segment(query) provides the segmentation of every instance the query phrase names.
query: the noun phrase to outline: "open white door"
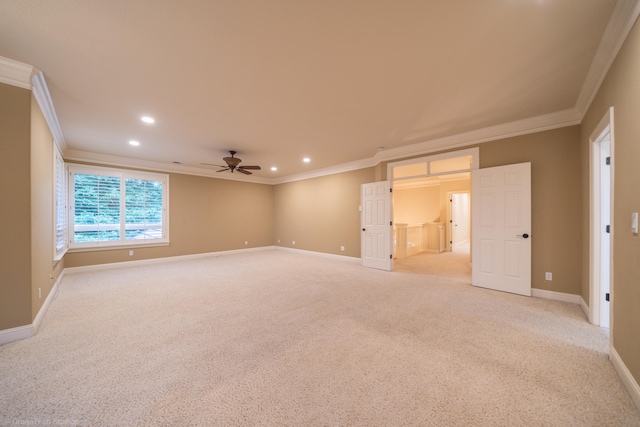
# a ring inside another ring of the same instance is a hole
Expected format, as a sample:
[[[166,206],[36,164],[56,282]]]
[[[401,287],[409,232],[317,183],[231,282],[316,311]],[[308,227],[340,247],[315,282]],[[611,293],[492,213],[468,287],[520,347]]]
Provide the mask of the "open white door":
[[[361,246],[361,260],[363,266],[391,271],[393,267],[392,250],[392,218],[391,185],[389,180],[361,185],[361,227],[362,231]]]
[[[472,285],[522,295],[531,296],[531,163],[519,164],[472,170]]]

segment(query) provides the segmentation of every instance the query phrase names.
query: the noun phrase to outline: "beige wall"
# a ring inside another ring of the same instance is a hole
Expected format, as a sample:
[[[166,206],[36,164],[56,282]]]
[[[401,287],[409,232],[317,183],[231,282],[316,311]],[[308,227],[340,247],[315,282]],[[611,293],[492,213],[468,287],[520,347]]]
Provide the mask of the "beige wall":
[[[3,196],[3,204],[0,210],[0,223],[4,224],[0,249],[0,269],[2,276],[0,283],[0,330],[31,324],[47,298],[64,264],[53,265],[53,139],[42,113],[30,90],[0,84],[0,128],[2,132],[2,143],[0,147],[0,158],[6,159],[0,171],[0,185]]]
[[[0,222],[3,226],[2,230],[0,250],[0,330],[31,324],[31,236],[30,221],[25,219],[31,216],[30,183],[30,131],[31,91],[0,83],[0,158],[3,162],[0,172],[0,186],[2,197],[2,207],[0,211]]]
[[[277,245],[305,250],[356,257],[360,258],[360,214],[359,209],[361,184],[375,181],[375,172],[373,167],[359,170],[300,181],[276,185],[274,190],[275,202],[275,223],[274,236]],[[344,246],[346,251],[340,252],[340,246]]]
[[[31,312],[32,320],[37,314],[49,294],[63,267],[61,263],[54,266],[54,228],[54,158],[53,154],[54,144],[52,135],[35,98],[31,96],[31,184],[31,270],[32,274],[31,283]]]
[[[613,254],[613,345],[637,383],[640,383],[640,300],[640,236],[631,234],[630,223],[631,212],[640,212],[640,24],[636,23],[608,73],[583,121],[581,137],[582,159],[583,215],[582,228],[584,237],[582,248],[583,277],[582,282],[582,296],[588,303],[589,297],[589,137],[610,107],[614,106],[614,122],[615,144],[613,156],[614,181]]]
[[[480,147],[480,168],[527,162],[531,162],[532,188],[532,227],[531,231],[532,247],[532,287],[540,289],[579,295],[581,288],[581,249],[582,237],[580,224],[582,215],[581,193],[579,127],[575,126],[555,130],[484,143]],[[553,281],[545,281],[545,272],[553,272]]]
[[[84,252],[70,252],[65,257],[65,267],[72,267],[146,259],[260,247],[273,245],[274,204],[273,187],[269,185],[179,174],[169,174],[170,245],[142,248],[105,250]],[[129,250],[135,251],[133,256],[128,256]]]
[[[451,231],[451,227],[446,224],[447,218],[447,207],[449,203],[449,192],[464,191],[470,191],[471,187],[470,178],[468,179],[464,179],[448,181],[443,181],[440,186],[440,222],[445,222],[445,239],[447,247],[452,240]]]
[[[394,188],[393,197],[393,216],[395,224],[405,223],[409,225],[415,225],[439,221],[441,208],[440,185],[433,185],[429,186],[414,188]]]

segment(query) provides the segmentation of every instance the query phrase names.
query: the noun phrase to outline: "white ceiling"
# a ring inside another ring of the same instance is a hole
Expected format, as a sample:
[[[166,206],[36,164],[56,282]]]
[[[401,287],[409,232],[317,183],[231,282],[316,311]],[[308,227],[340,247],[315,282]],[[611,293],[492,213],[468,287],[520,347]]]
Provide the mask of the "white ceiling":
[[[35,66],[44,73],[66,145],[66,158],[109,159],[114,163],[165,165],[167,170],[216,172],[200,163],[221,163],[228,150],[236,150],[244,165],[260,164],[263,169],[250,177],[235,173],[234,178],[272,182],[288,177],[417,148],[424,152],[443,147],[443,141],[465,141],[455,137],[509,124],[541,123],[544,127],[579,120],[579,105],[594,89],[593,64],[606,63],[598,49],[617,2],[613,0],[276,0],[19,0],[0,0],[0,56]],[[146,113],[156,118],[155,125],[144,125],[139,118]],[[128,145],[130,138],[141,141],[139,148]],[[305,155],[312,159],[307,165],[301,161]]]

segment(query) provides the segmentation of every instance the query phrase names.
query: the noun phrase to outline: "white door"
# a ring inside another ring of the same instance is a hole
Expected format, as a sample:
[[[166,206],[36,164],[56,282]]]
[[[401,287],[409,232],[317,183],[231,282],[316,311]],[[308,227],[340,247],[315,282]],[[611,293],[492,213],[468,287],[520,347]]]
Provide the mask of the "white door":
[[[470,228],[470,193],[453,193],[450,195],[451,211],[451,251],[456,251],[455,246],[468,245],[471,237]]]
[[[472,285],[528,296],[531,294],[531,163],[519,164],[472,170]]]
[[[391,185],[389,181],[371,183],[361,185],[361,227],[362,231],[361,246],[361,260],[363,266],[391,271],[393,267],[392,250],[392,218]]]
[[[600,314],[599,325],[604,328],[609,328],[610,324],[610,308],[608,296],[610,292],[610,259],[611,249],[610,234],[611,214],[610,191],[611,187],[610,164],[607,160],[610,156],[610,142],[609,129],[600,143],[599,164],[599,174],[600,178],[599,187],[600,220],[597,226],[600,234],[600,287],[599,298]]]

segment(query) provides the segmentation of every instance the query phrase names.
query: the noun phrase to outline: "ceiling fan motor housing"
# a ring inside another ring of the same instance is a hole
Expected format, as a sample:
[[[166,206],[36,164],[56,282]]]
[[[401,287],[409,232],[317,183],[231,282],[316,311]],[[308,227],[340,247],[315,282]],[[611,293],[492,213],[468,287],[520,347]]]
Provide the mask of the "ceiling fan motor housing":
[[[233,157],[224,157],[223,159],[229,166],[230,167],[236,167],[241,161],[241,159]]]

